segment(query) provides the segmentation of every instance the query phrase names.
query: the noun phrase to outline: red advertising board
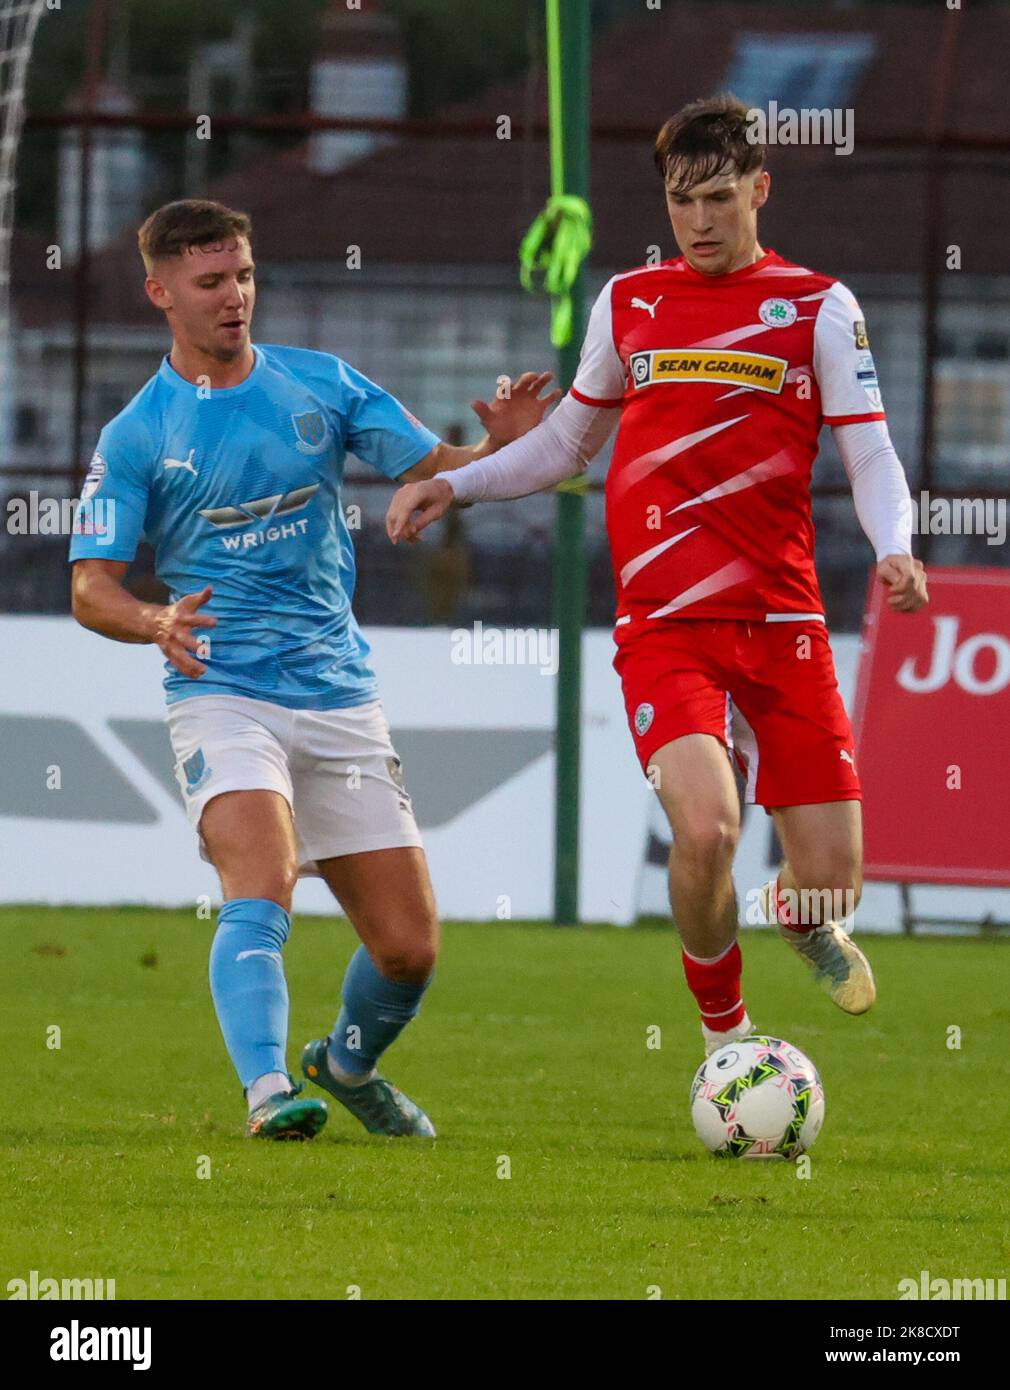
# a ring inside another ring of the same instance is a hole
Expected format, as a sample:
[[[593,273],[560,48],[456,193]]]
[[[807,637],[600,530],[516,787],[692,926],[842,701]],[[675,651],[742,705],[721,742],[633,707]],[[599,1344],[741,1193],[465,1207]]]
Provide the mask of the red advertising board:
[[[865,620],[853,720],[857,766],[864,793],[865,877],[886,881],[990,886],[1010,884],[1010,570],[938,567],[928,571],[930,603],[916,614],[896,613],[886,605],[886,590],[873,576]]]

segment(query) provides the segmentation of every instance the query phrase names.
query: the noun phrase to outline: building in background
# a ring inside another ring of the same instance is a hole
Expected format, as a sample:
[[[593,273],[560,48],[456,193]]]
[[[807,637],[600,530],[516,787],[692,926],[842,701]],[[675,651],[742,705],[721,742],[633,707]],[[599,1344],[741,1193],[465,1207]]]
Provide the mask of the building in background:
[[[591,177],[595,232],[588,286],[593,295],[612,272],[676,253],[647,135],[684,101],[728,86],[753,105],[838,108],[853,112],[854,153],[780,144],[768,150],[774,191],[761,223],[762,242],[789,258],[843,278],[863,300],[895,444],[916,490],[921,450],[928,206],[925,152],[911,143],[924,134],[944,13],[879,6],[818,13],[790,6],[708,6],[690,2],[615,27],[593,49]],[[205,191],[253,216],[259,287],[254,337],[335,352],[391,390],[436,431],[476,434],[466,403],[490,395],[500,374],[553,366],[546,304],[518,288],[517,246],[548,192],[546,143],[520,127],[546,113],[545,81],[538,73],[442,114],[480,129],[479,137],[326,132],[270,153],[260,143]],[[958,154],[941,180],[943,252],[962,267],[940,277],[941,329],[935,368],[934,480],[953,487],[1001,486],[1010,447],[1010,279],[1004,250],[1010,201],[1010,121],[1001,56],[1010,42],[1010,14],[988,8],[963,27],[947,132],[981,140],[978,152]],[[89,442],[155,369],[167,343],[164,325],[145,301],[134,225],[165,194],[148,168],[154,198],[138,198],[144,159],[138,135],[95,160],[93,201],[121,200],[94,223],[85,435]],[[16,237],[13,279],[18,361],[10,462],[22,470],[67,463],[73,375],[72,255],[61,220],[62,272],[45,269],[46,238]],[[465,514],[465,540],[472,552],[459,618],[546,620],[554,500],[549,496]],[[322,114],[398,120],[404,114],[407,77],[398,36],[387,16],[337,7],[323,32],[309,81],[313,109]],[[404,562],[390,553],[379,525],[388,491],[361,486],[361,609],[366,621],[417,622],[431,615],[422,580],[404,585]],[[817,499],[818,562],[831,620],[852,627],[859,618],[870,557],[847,496]],[[608,622],[611,598],[600,495],[589,501],[592,621]],[[943,559],[995,561],[977,538],[951,538]],[[827,434],[815,482],[845,481]],[[240,90],[248,90],[248,32],[233,53]],[[200,51],[198,89],[222,57]]]
[[[142,218],[147,189],[143,137],[139,130],[124,128],[99,128],[93,132],[91,157],[88,241],[93,253],[112,245],[126,228],[135,227]],[[68,127],[61,132],[58,156],[58,224],[56,241],[66,262],[74,263],[80,252],[81,138],[78,128]],[[110,81],[104,81],[96,94],[95,109],[100,114],[125,115],[136,114],[137,106],[128,93]],[[68,104],[68,111],[78,115],[83,104],[79,92]]]

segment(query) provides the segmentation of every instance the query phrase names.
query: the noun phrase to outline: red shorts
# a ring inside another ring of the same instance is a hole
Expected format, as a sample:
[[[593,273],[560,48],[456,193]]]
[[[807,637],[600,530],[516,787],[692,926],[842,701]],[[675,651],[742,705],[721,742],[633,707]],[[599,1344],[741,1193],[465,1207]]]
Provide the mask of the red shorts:
[[[815,621],[772,623],[722,619],[676,619],[625,634],[617,629],[618,651],[613,663],[621,678],[629,724],[643,770],[656,750],[675,739],[695,732],[715,735],[734,756],[747,779],[746,800],[769,808],[863,799],[856,771],[850,724],[838,690],[826,625]]]

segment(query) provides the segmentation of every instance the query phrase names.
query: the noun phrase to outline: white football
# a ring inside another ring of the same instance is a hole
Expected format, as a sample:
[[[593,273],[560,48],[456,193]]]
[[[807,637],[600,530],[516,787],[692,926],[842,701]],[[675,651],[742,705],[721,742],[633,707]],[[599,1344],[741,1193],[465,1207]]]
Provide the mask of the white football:
[[[794,1159],[811,1147],[821,1129],[825,1111],[824,1089],[816,1068],[808,1056],[786,1041],[762,1035],[753,1035],[727,1044],[710,1055],[699,1068],[691,1086],[691,1115],[697,1134],[707,1149],[717,1157],[774,1158]]]

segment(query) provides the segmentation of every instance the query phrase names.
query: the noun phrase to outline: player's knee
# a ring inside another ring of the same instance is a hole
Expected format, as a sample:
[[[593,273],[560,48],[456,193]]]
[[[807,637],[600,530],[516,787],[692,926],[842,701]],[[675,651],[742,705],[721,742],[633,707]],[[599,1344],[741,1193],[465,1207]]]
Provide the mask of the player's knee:
[[[401,943],[373,952],[373,960],[380,973],[388,979],[401,983],[421,984],[428,980],[434,970],[436,959],[436,951],[434,945],[428,942],[420,941],[416,943]]]
[[[278,893],[283,894],[285,899],[290,902],[299,874],[299,866],[296,859],[292,858],[277,868],[273,875],[274,885]]]
[[[267,864],[238,866],[230,870],[225,869],[221,875],[226,894],[230,898],[240,897],[262,899],[272,901],[289,910],[299,870],[295,859]]]
[[[673,849],[674,856],[683,865],[700,871],[721,869],[732,860],[739,840],[739,825],[727,816],[715,815],[690,819],[679,825],[675,834]]]

